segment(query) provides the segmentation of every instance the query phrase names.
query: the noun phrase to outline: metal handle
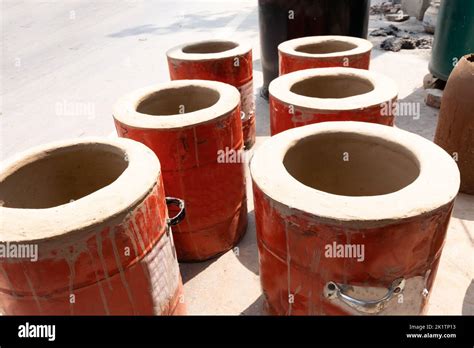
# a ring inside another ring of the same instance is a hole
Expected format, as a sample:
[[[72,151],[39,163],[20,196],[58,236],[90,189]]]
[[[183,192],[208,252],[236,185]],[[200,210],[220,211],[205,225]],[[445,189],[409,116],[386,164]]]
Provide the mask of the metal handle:
[[[173,226],[179,224],[184,218],[186,213],[184,200],[178,198],[170,197],[166,197],[166,205],[171,205],[169,204],[175,205],[180,208],[180,210],[174,217],[170,218],[167,219],[167,222],[168,226]]]
[[[325,298],[333,299],[338,298],[351,307],[361,312],[372,314],[377,313],[384,309],[387,303],[397,294],[401,293],[405,286],[405,279],[401,278],[393,281],[386,294],[381,299],[375,300],[363,300],[357,299],[346,294],[344,290],[350,287],[349,285],[338,284],[331,281],[326,284],[324,291]]]

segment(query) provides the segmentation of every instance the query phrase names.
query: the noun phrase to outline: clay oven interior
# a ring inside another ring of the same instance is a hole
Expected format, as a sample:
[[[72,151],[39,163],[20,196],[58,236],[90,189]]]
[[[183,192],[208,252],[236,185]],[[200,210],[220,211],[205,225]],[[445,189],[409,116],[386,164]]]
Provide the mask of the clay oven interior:
[[[123,151],[110,145],[102,144],[79,144],[77,145],[58,149],[48,153],[43,157],[26,163],[0,182],[0,199],[4,207],[36,209],[55,207],[84,197],[114,182],[124,171],[128,165]]]
[[[379,138],[344,132],[313,135],[299,141],[286,152],[283,163],[290,175],[303,184],[312,188],[332,194],[350,196],[370,196],[388,194],[402,189],[412,183],[419,175],[420,171],[418,162],[412,153],[401,145]]]
[[[183,114],[196,111],[210,107],[217,103],[220,97],[219,92],[213,89],[205,87],[192,85],[188,86],[164,89],[151,94],[147,96],[139,102],[136,108],[136,111],[143,114],[159,116]]]
[[[308,97],[319,98],[346,98],[368,93],[374,90],[374,85],[366,78],[350,75],[330,75],[328,76],[315,76],[298,81],[291,86],[290,91],[296,94]]]
[[[343,41],[335,40],[326,41],[301,45],[296,47],[294,51],[298,52],[310,54],[326,54],[340,52],[348,51],[353,49],[357,47],[357,45],[353,43]]]
[[[235,48],[239,45],[237,43],[229,41],[210,41],[206,42],[188,45],[182,48],[182,52],[190,54],[202,54],[219,53],[227,51]]]

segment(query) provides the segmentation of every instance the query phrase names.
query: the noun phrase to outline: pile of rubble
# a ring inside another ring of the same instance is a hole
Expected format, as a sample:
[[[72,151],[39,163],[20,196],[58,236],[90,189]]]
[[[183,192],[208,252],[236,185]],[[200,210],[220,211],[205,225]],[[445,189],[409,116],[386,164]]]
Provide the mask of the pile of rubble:
[[[402,9],[401,4],[397,3],[388,2],[384,2],[380,4],[375,4],[370,7],[370,14],[373,15],[379,14],[381,16],[385,16],[385,19],[390,21],[401,22],[407,20],[410,16],[404,13]]]
[[[374,15],[378,14],[385,15],[385,14],[398,12],[401,8],[401,4],[394,4],[391,2],[384,2],[380,4],[375,4],[370,6],[370,15]]]
[[[390,36],[381,43],[380,47],[385,50],[390,51],[398,52],[402,49],[413,49],[417,48],[422,49],[431,49],[433,41],[433,37],[429,35],[421,35],[418,33],[412,31],[408,31],[401,29],[392,24],[387,27],[381,28],[374,30],[369,34],[372,36],[380,36],[385,37]]]

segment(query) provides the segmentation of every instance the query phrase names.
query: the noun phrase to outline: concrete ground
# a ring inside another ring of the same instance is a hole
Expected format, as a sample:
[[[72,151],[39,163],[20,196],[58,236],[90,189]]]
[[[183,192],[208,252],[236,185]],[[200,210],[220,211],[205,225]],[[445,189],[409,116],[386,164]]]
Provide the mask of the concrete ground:
[[[256,2],[252,0],[235,1],[97,0],[2,0],[0,17],[2,36],[0,127],[1,135],[0,159],[4,159],[22,150],[51,141],[74,137],[97,136],[116,137],[111,115],[113,105],[118,97],[134,89],[169,79],[164,51],[176,44],[192,40],[223,38],[248,41],[253,45],[254,61],[254,80],[257,110],[257,148],[269,135],[269,114],[267,102],[259,97],[258,88],[262,83]],[[181,265],[189,314],[262,314],[262,300],[259,281],[252,194],[248,185],[249,207],[249,224],[247,233],[236,249],[208,262]],[[429,306],[428,314],[474,314],[474,196],[460,195],[457,200]],[[388,75],[396,81],[400,89],[399,100],[420,106],[421,118],[397,117],[397,126],[432,140],[437,120],[438,110],[425,106],[422,80],[427,71],[430,50],[401,51],[397,53],[381,51],[376,47],[372,54],[371,69]],[[399,26],[421,30],[420,22],[411,19]],[[370,22],[370,30],[388,24],[374,16]],[[376,45],[381,40],[369,37]]]

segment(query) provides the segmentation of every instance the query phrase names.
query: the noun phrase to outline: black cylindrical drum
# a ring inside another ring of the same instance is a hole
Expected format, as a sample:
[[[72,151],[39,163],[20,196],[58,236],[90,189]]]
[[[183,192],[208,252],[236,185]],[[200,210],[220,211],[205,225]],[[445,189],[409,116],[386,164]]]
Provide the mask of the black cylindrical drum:
[[[370,0],[259,0],[259,18],[261,49],[261,60],[264,78],[264,85],[261,93],[266,97],[268,96],[268,86],[271,81],[278,76],[278,45],[287,40],[300,37],[319,35],[342,35],[366,38],[367,34],[369,14]]]

